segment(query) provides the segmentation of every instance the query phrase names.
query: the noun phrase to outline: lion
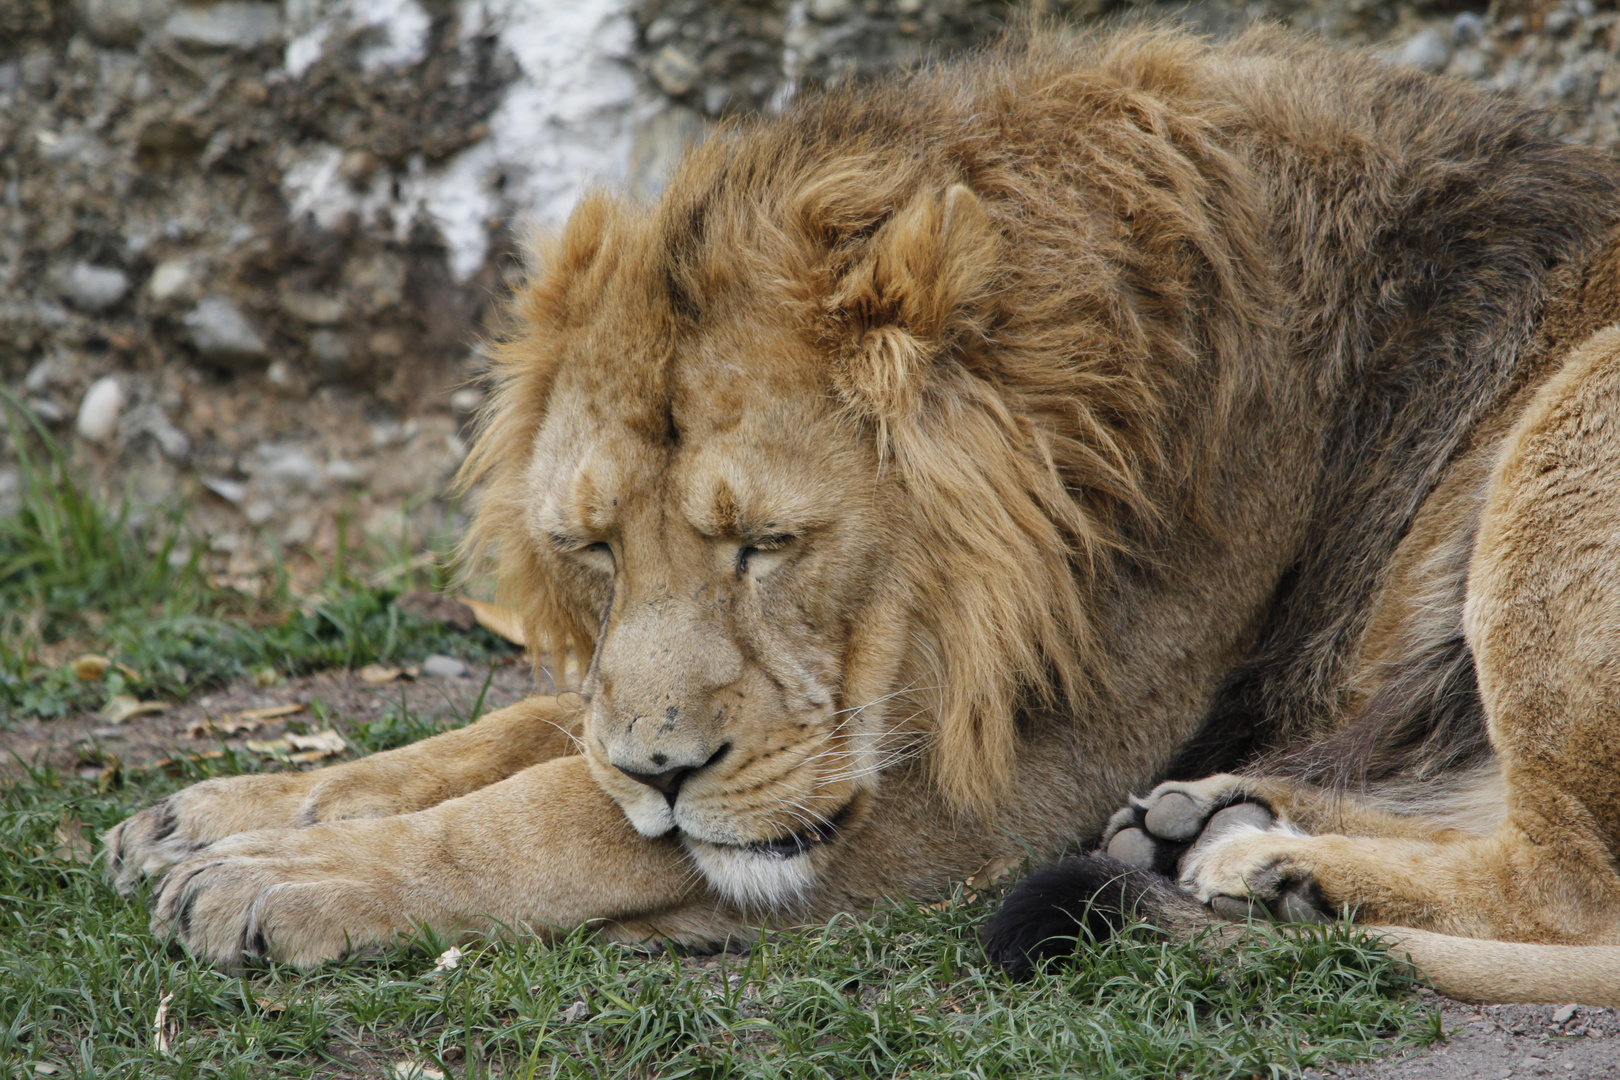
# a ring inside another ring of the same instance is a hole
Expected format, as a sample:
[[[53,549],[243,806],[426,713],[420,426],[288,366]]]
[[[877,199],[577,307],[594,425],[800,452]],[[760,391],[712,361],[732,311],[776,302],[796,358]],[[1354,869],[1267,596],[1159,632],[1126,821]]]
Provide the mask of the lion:
[[[1079,34],[1028,32],[970,58],[802,99],[778,116],[726,122],[686,155],[654,206],[594,193],[538,251],[496,353],[500,380],[461,478],[481,491],[469,550],[492,552],[535,652],[584,661],[578,694],[535,698],[411,746],[312,771],[211,779],[182,790],[106,833],[107,866],[120,890],[154,882],[152,928],[223,969],[257,956],[302,966],[381,947],[413,930],[569,933],[714,947],[767,926],[818,921],[899,895],[934,898],[984,866],[1048,861],[1102,838],[1117,857],[1178,875],[1199,913],[1252,909],[1399,924],[1415,964],[1470,995],[1620,1000],[1614,974],[1575,989],[1549,974],[1563,947],[1620,943],[1620,713],[1620,233],[1620,171],[1612,157],[1553,138],[1539,114],[1468,88],[1261,27],[1220,45],[1162,26]],[[1042,919],[1069,901],[1052,889],[991,938],[1004,963],[1039,952]]]

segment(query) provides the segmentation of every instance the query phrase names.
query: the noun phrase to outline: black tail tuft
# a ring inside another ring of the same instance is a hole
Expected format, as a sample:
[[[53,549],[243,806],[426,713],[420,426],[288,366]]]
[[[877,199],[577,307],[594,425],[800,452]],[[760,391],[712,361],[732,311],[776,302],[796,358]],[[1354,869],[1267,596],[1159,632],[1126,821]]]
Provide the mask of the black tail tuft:
[[[1028,978],[1044,961],[1072,955],[1081,936],[1101,943],[1134,922],[1142,921],[1173,933],[1186,928],[1184,924],[1205,922],[1208,918],[1196,901],[1160,875],[1129,866],[1100,852],[1066,860],[1028,876],[1009,894],[981,937],[990,959],[1016,979]]]

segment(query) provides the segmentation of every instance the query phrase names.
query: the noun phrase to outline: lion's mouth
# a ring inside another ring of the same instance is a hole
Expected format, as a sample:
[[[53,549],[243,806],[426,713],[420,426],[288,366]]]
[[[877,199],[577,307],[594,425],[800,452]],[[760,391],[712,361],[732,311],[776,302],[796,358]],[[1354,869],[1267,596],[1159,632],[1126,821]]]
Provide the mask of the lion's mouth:
[[[735,846],[746,852],[781,860],[799,857],[816,847],[832,842],[852,814],[856,800],[851,800],[829,818],[814,824],[809,828],[778,839],[756,841]]]

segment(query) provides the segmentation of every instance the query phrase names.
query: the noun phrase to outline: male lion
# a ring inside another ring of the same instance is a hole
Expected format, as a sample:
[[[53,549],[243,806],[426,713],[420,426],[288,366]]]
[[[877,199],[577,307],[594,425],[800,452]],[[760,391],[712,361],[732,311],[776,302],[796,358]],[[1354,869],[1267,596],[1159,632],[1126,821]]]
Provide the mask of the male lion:
[[[500,355],[503,383],[463,476],[486,483],[474,533],[494,547],[533,644],[591,658],[578,696],[534,699],[422,743],[329,769],[202,782],[129,819],[105,837],[118,886],[159,877],[152,925],[222,967],[250,953],[302,965],[388,942],[414,926],[598,927],[608,936],[712,944],[766,922],[818,920],[898,894],[931,897],[992,860],[1048,859],[1100,832],[1130,792],[1313,740],[1410,797],[1398,813],[1291,781],[1223,778],[1163,788],[1109,834],[1120,852],[1164,865],[1216,809],[1259,799],[1285,825],[1201,846],[1182,871],[1199,898],[1256,898],[1295,913],[1347,909],[1410,927],[1539,943],[1620,942],[1620,735],[1620,418],[1620,171],[1611,159],[1547,136],[1541,116],[1466,88],[1261,29],[1218,47],[1171,30],[1138,28],[1073,40],[1037,34],[962,63],[805,101],[775,119],[730,123],[686,156],[656,207],[589,197],[539,257]],[[1573,996],[1546,983],[1511,993]]]

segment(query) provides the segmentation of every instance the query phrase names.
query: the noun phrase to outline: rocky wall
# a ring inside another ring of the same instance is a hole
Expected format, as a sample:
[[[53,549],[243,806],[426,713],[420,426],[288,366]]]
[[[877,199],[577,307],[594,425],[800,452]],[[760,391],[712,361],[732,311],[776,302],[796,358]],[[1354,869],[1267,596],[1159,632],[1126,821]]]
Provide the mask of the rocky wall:
[[[455,510],[439,494],[465,451],[466,421],[480,399],[478,338],[487,333],[527,225],[557,223],[588,184],[623,185],[648,198],[681,148],[717,116],[779,107],[806,88],[867,76],[981,42],[1027,5],[980,0],[361,0],[0,0],[0,377],[55,433],[86,477],[147,507],[185,496],[222,573],[250,578],[274,551],[319,555],[335,545],[340,520],[405,547],[456,528]],[[1344,42],[1382,46],[1391,61],[1472,79],[1553,110],[1570,136],[1620,145],[1620,22],[1613,0],[1498,0],[1490,7],[1452,0],[1213,0],[1187,5],[1048,0],[1045,16],[1074,22],[1137,12],[1187,20],[1217,35],[1269,16]],[[0,462],[0,512],[18,488],[17,470]]]

